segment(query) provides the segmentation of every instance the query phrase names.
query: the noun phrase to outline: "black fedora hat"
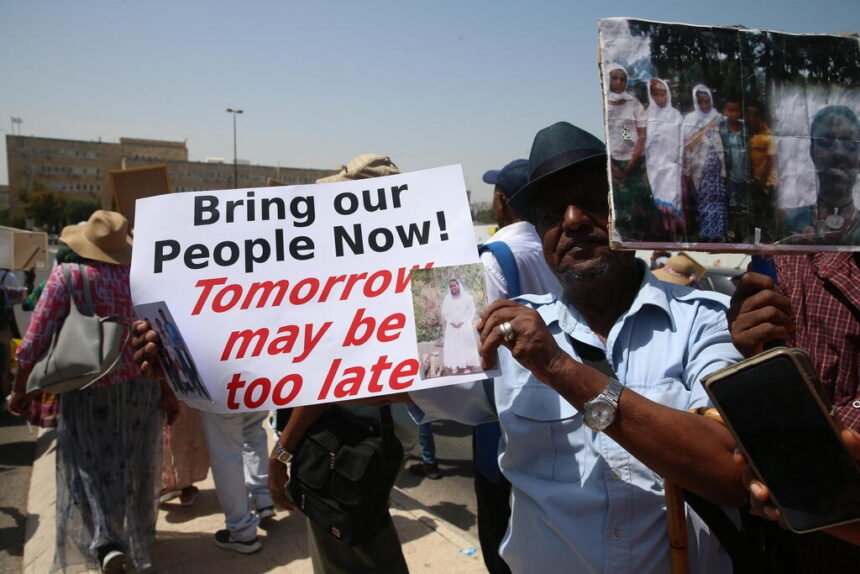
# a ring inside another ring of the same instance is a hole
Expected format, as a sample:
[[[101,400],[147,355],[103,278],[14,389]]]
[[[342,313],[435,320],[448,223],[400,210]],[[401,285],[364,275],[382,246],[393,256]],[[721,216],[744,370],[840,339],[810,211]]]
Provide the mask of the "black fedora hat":
[[[590,133],[567,122],[558,122],[539,131],[535,136],[529,159],[529,183],[523,187],[509,199],[508,203],[520,217],[530,220],[530,207],[535,196],[549,177],[557,173],[575,166],[593,162],[606,161],[606,149],[604,143]]]

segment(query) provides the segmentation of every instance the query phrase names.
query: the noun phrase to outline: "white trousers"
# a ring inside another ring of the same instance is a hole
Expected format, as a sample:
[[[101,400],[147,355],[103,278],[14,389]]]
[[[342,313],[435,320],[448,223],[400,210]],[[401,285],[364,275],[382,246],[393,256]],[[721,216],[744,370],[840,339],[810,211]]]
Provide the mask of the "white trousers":
[[[268,452],[267,435],[263,425],[268,416],[267,412],[229,414],[201,413],[211,460],[211,467],[216,489],[216,494],[225,517],[226,526],[235,540],[247,541],[255,538],[258,521],[251,508],[260,509],[274,504],[268,489]]]

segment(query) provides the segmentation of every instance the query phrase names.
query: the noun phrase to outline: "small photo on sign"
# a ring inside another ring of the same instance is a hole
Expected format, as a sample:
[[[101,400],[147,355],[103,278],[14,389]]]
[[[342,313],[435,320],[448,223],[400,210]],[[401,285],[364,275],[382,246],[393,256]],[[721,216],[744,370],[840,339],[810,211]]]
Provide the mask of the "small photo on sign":
[[[188,399],[199,399],[213,401],[201,379],[199,372],[168,308],[165,302],[155,302],[136,306],[136,311],[139,317],[147,320],[152,328],[158,333],[162,346],[160,357],[161,366],[172,389],[178,397]]]
[[[421,379],[481,374],[491,377],[500,375],[496,364],[492,371],[485,371],[480,367],[479,346],[479,336],[475,326],[487,303],[484,269],[482,263],[414,270],[411,281]]]

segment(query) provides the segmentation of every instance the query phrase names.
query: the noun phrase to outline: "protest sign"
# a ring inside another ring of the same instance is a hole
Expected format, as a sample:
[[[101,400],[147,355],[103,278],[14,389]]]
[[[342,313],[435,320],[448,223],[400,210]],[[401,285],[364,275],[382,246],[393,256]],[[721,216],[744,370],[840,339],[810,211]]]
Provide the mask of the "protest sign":
[[[692,26],[616,18],[599,23],[599,48],[611,190],[612,245],[629,248],[657,248],[751,252],[860,251],[860,183],[857,178],[860,161],[860,48],[857,37],[798,35],[747,29]]]
[[[169,193],[168,177],[166,165],[151,166],[110,171],[110,178],[117,210],[128,219],[130,227],[134,230],[136,217],[135,204],[138,199],[160,195]]]
[[[212,400],[192,392],[193,380],[182,398],[199,409],[221,412],[258,410],[375,396],[485,378],[480,372],[421,382],[410,287],[411,270],[479,262],[461,167],[449,167],[364,180],[312,185],[173,194],[138,200],[131,277],[133,302],[142,315],[155,318],[160,308],[178,329],[190,358],[177,351],[176,362],[189,361]]]

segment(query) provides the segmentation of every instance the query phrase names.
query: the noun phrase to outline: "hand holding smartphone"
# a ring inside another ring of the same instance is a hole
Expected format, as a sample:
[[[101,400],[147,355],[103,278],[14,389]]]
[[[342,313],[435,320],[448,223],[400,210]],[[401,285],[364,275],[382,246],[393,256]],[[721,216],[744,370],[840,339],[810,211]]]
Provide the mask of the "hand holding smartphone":
[[[781,512],[783,525],[796,532],[806,532],[860,519],[860,470],[842,445],[839,435],[840,425],[832,414],[832,410],[806,352],[798,349],[776,348],[710,375],[703,380],[705,388],[753,469],[769,488],[773,502]]]

